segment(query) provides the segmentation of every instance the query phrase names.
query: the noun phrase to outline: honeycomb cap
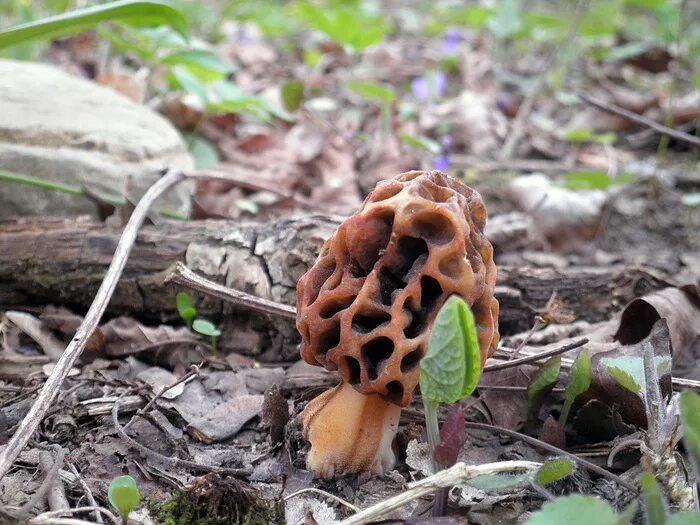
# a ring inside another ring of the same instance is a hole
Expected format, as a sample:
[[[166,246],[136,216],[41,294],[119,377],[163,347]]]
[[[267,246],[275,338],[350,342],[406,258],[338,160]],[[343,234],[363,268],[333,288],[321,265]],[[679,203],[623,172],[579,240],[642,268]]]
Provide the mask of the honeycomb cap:
[[[494,297],[496,274],[492,246],[483,233],[487,214],[481,196],[471,188],[441,172],[411,171],[377,184],[358,211],[343,222],[333,236],[325,242],[313,267],[299,279],[297,286],[297,327],[302,337],[301,356],[306,362],[340,372],[344,381],[363,394],[378,394],[385,400],[400,406],[408,405],[419,380],[419,362],[426,353],[431,325],[442,305],[452,293],[461,296],[471,308],[475,319],[483,363],[497,349],[499,304]]]

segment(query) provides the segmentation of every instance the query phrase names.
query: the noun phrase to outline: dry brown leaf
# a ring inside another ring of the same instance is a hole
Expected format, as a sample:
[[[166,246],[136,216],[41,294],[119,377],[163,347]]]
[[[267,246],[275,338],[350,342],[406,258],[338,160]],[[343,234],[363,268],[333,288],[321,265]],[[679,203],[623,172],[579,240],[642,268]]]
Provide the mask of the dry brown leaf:
[[[190,422],[186,429],[194,438],[205,443],[215,443],[235,436],[243,426],[247,422],[262,411],[264,395],[241,395],[218,406],[206,414]]]

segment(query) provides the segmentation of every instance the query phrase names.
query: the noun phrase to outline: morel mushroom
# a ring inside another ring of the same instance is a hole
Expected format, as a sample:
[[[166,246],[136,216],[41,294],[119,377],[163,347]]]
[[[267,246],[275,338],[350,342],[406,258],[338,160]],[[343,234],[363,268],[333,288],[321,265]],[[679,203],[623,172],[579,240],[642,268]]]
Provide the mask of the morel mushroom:
[[[361,209],[342,223],[333,236],[326,241],[314,266],[297,283],[297,327],[302,336],[301,355],[306,362],[340,372],[343,382],[310,402],[302,416],[304,436],[311,443],[306,466],[322,478],[359,473],[382,473],[392,468],[395,460],[392,444],[397,431],[401,408],[407,406],[419,381],[419,362],[426,353],[431,326],[444,301],[453,294],[461,296],[470,306],[475,317],[483,363],[496,349],[498,342],[498,303],[494,296],[496,273],[492,246],[483,233],[487,212],[479,194],[459,181],[440,172],[413,171],[379,183],[366,199]]]

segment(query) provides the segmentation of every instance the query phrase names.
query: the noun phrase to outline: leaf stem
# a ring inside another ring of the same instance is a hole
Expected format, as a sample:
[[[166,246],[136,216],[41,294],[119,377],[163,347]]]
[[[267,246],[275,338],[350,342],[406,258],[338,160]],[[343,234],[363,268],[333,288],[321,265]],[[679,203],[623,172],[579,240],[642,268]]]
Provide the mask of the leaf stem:
[[[438,403],[427,399],[423,397],[425,413],[427,439],[430,447],[430,457],[433,474],[438,472],[440,470],[437,461],[435,460],[434,453],[440,442],[438,415]]]
[[[435,451],[440,443],[440,437],[438,415],[438,403],[423,397],[425,413],[427,439],[429,444],[432,473],[436,474],[442,469],[435,458]],[[441,488],[435,491],[432,513],[433,517],[439,517],[444,515],[446,510],[449,489]]]

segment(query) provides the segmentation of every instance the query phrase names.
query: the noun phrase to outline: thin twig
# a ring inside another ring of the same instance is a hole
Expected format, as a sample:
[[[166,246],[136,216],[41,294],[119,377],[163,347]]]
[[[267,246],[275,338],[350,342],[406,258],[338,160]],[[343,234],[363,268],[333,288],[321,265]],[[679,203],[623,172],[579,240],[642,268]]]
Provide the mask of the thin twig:
[[[469,169],[480,172],[514,171],[533,172],[554,173],[585,170],[588,166],[572,162],[556,161],[544,159],[529,159],[525,158],[519,159],[488,160],[478,156],[461,154],[454,154],[449,157],[452,164],[455,168]]]
[[[491,372],[519,366],[524,364],[533,362],[556,355],[581,347],[589,342],[588,338],[583,338],[560,347],[537,354],[496,364],[488,365],[484,367],[483,372]]]
[[[296,309],[291,306],[265,299],[240,291],[226,287],[203,277],[194,272],[182,263],[178,262],[173,266],[164,279],[164,283],[174,283],[205,294],[260,312],[296,320]]]
[[[24,504],[21,508],[13,513],[14,518],[20,521],[33,511],[36,506],[45,498],[47,494],[52,488],[57,481],[58,473],[62,465],[64,457],[64,449],[57,444],[50,447],[55,451],[55,457],[53,463],[50,468],[46,471],[44,480],[40,486],[32,496],[28,502]]]
[[[449,468],[441,471],[414,483],[408,484],[408,489],[384,501],[370,507],[342,521],[339,525],[360,525],[372,522],[411,501],[426,495],[438,489],[458,485],[478,476],[492,474],[519,472],[531,472],[541,468],[541,463],[527,461],[505,461],[501,462],[479,465],[467,465],[460,462]]]
[[[581,466],[606,478],[636,493],[638,488],[622,478],[591,462],[564,450],[527,435],[515,431],[492,425],[481,423],[471,422],[467,422],[467,428],[485,430],[502,434],[521,440],[531,445],[568,458]]]
[[[308,487],[299,490],[295,492],[284,497],[284,501],[286,501],[297,496],[310,492],[322,495],[331,499],[349,508],[355,512],[359,512],[360,510],[358,507],[339,497],[333,494],[323,490],[312,487]]]
[[[70,460],[66,460],[66,464],[73,475],[75,476],[83,491],[87,500],[91,507],[99,507],[93,495],[91,490],[75,466]],[[95,516],[95,521],[100,524],[104,524],[100,510],[94,510]]]
[[[62,521],[57,517],[68,514],[74,514],[93,511],[102,513],[110,519],[115,525],[119,525],[120,521],[115,515],[105,508],[97,506],[87,506],[57,511],[50,511],[37,515],[29,521],[30,524],[37,525],[47,525],[53,523],[69,524],[72,523],[92,523],[81,520],[71,520],[65,519]]]
[[[587,103],[597,108],[610,113],[618,115],[648,127],[661,134],[667,135],[681,141],[686,142],[695,146],[700,146],[700,137],[695,136],[676,129],[671,128],[653,120],[623,108],[612,103],[607,103],[593,98],[585,94],[581,93],[577,96]]]
[[[121,398],[130,393],[131,391],[127,390],[115,401],[111,412],[113,424],[119,436],[127,442],[131,446],[137,449],[146,456],[158,462],[160,462],[172,468],[181,467],[188,469],[210,472],[226,473],[236,477],[242,477],[250,475],[252,471],[249,469],[236,469],[212,466],[182,459],[175,457],[168,457],[152,450],[138,442],[126,434],[123,427],[119,423],[118,419],[119,415],[119,405]]]
[[[184,376],[171,384],[164,387],[143,407],[137,411],[127,423],[123,427],[124,432],[129,429],[136,419],[146,413],[154,403],[168,391],[180,384],[185,383],[193,379],[199,374],[199,367],[201,365],[191,365],[191,370]]]
[[[531,328],[517,347],[510,357],[510,360],[514,360],[518,357],[520,352],[526,345],[537,330],[545,326],[546,326],[547,322],[539,315],[535,315],[535,319]]]
[[[0,455],[0,479],[5,475],[33,434],[51,406],[63,382],[82,351],[88,339],[97,327],[118,282],[136,238],[138,232],[153,202],[168,189],[186,177],[182,172],[172,170],[166,172],[145,194],[134,210],[123,232],[103,281],[84,319],[45,383],[26,417],[22,421],[14,434]]]
[[[700,393],[700,381],[689,379],[676,377],[672,377],[672,385],[675,391],[681,391],[690,389]],[[531,356],[537,360],[547,353],[543,352],[539,352],[533,347],[526,347],[522,349],[522,353],[526,355]],[[562,368],[566,370],[570,368],[573,363],[573,360],[563,356],[562,361]],[[513,352],[513,349],[503,347],[499,347],[497,353],[502,353],[509,354]]]

